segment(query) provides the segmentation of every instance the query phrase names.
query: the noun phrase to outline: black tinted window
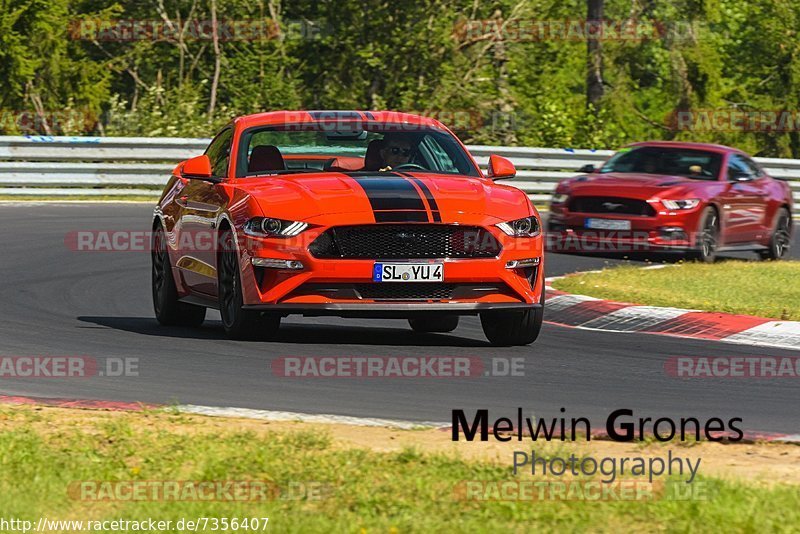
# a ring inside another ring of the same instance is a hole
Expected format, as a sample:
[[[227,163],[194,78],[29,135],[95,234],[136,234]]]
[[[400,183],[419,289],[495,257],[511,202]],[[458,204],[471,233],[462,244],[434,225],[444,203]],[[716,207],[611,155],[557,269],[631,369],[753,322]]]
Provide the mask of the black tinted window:
[[[399,141],[408,148],[406,172],[432,171],[442,173],[459,174],[476,177],[480,175],[471,158],[452,135],[442,130],[399,123],[366,122],[349,124],[345,122],[332,127],[324,123],[290,124],[253,128],[242,133],[239,148],[239,160],[237,164],[237,177],[263,175],[261,170],[250,171],[252,152],[260,146],[276,148],[284,161],[285,170],[270,171],[282,173],[310,170],[330,170],[329,166],[319,163],[319,158],[327,158],[336,171],[347,163],[347,170],[355,171],[368,166],[368,151],[373,143],[377,142],[372,156],[381,159],[381,142]],[[366,169],[374,172],[385,166],[380,163],[375,167]]]
[[[747,160],[743,157],[735,154],[730,156],[727,170],[728,180],[733,180],[741,177],[753,179],[757,177],[758,171],[755,167],[755,165],[749,165]]]
[[[601,168],[600,173],[643,173],[676,176],[684,176],[695,179],[714,180],[718,178],[722,163],[722,156],[718,153],[692,149],[665,147],[637,147],[629,149],[624,149],[616,154]]]

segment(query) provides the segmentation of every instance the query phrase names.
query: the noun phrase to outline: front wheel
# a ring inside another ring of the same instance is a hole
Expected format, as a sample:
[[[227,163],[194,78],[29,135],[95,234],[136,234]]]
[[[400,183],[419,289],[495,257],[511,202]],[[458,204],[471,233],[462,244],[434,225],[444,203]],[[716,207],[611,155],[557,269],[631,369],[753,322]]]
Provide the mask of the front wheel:
[[[221,240],[222,250],[219,257],[218,268],[218,293],[220,314],[225,332],[229,338],[237,340],[267,339],[276,333],[280,324],[280,316],[274,315],[264,315],[256,311],[243,309],[243,293],[237,253],[232,233],[228,232],[223,235]]]
[[[520,311],[485,312],[480,314],[480,318],[484,333],[489,341],[496,346],[512,346],[527,345],[534,342],[538,337],[542,326],[544,311],[544,289],[539,307]]]
[[[707,207],[703,212],[700,219],[701,223],[696,242],[696,250],[689,256],[694,259],[703,263],[713,263],[716,258],[720,234],[720,225],[719,218],[715,209],[711,207]]]
[[[787,256],[791,245],[791,227],[792,223],[790,214],[785,208],[781,208],[778,214],[775,227],[773,230],[767,250],[759,253],[763,260],[779,260]]]

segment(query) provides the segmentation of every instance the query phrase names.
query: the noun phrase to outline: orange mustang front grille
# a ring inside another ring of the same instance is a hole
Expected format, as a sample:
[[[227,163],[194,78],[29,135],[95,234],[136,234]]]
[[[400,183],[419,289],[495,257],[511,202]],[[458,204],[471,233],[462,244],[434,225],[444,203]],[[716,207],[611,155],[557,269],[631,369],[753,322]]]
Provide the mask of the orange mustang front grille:
[[[317,258],[380,259],[482,258],[494,258],[501,252],[501,245],[489,231],[481,227],[439,224],[377,224],[375,225],[343,226],[331,228],[319,236],[309,247],[310,253]]]

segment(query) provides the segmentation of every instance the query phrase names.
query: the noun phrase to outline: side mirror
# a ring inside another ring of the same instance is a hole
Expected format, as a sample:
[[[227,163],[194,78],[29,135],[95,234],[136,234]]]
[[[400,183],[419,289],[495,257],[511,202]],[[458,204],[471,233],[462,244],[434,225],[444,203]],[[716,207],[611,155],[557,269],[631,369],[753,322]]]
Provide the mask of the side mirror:
[[[212,172],[210,160],[207,155],[201,155],[185,161],[181,168],[181,177],[188,179],[198,179],[213,182],[219,182],[218,178],[212,177]]]
[[[579,169],[578,172],[583,173],[594,173],[596,169],[596,167],[592,164],[586,164]]]
[[[501,156],[492,154],[489,159],[488,172],[488,177],[493,180],[509,179],[514,177],[516,175],[516,171],[515,167],[511,161]]]

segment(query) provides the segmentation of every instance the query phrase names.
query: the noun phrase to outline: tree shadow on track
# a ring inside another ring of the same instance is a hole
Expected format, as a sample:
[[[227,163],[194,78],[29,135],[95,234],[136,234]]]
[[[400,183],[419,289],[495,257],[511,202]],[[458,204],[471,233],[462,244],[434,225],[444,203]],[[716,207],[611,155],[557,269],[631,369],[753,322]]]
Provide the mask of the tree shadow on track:
[[[424,334],[412,332],[409,328],[394,328],[382,326],[354,326],[290,323],[282,325],[275,337],[267,341],[230,342],[234,343],[270,343],[342,345],[414,346],[425,347],[487,347],[491,346],[488,342],[451,334]],[[154,318],[140,317],[78,316],[79,321],[117,330],[158,337],[206,340],[228,340],[219,321],[207,320],[202,327],[195,328],[185,327],[167,327],[159,325]],[[88,325],[81,328],[94,328]]]

